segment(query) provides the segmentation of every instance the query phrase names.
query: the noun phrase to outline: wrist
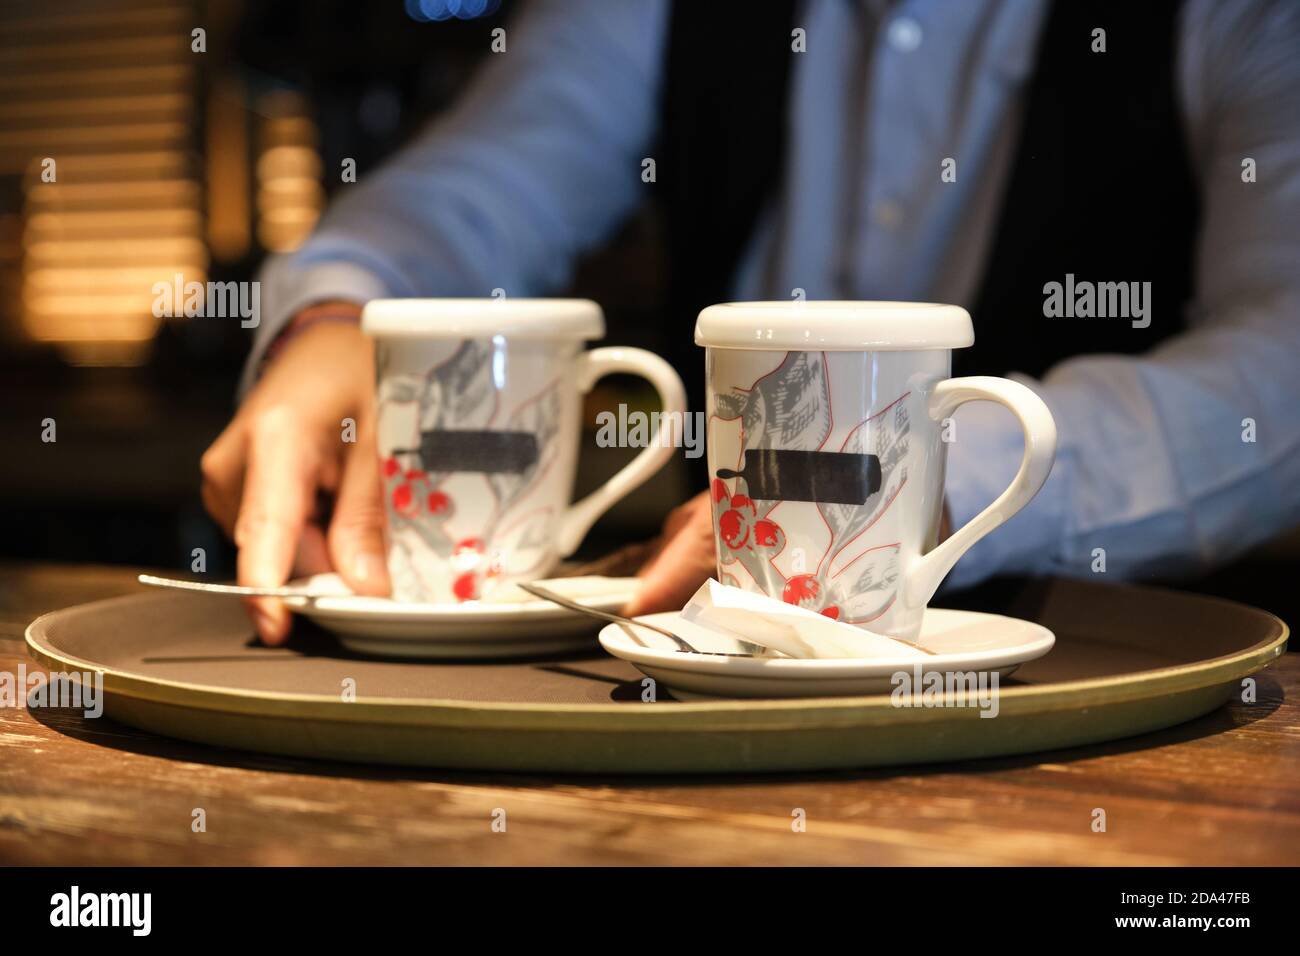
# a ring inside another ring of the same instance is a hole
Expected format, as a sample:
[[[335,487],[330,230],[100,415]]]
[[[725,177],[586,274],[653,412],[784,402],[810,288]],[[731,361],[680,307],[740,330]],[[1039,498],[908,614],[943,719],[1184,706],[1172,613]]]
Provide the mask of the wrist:
[[[326,326],[360,327],[362,307],[360,303],[345,301],[329,301],[311,305],[299,311],[289,323],[280,331],[267,348],[261,363],[261,371],[280,354],[293,341],[301,337],[311,329]]]

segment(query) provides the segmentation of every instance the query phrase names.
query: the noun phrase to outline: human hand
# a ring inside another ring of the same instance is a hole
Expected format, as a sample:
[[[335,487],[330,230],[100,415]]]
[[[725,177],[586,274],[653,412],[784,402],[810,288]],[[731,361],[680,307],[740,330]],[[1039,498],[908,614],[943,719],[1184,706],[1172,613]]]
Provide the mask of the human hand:
[[[207,510],[238,546],[238,583],[247,586],[280,586],[291,576],[336,570],[355,593],[384,596],[391,590],[384,555],[384,516],[374,432],[374,359],[371,341],[355,323],[330,321],[307,326],[285,343],[233,419],[202,456],[202,497]],[[287,638],[291,616],[279,600],[260,598],[245,601],[260,638],[267,644],[280,644]],[[334,498],[327,530],[321,526],[316,502],[321,495]],[[344,418],[355,421],[355,441],[344,441]],[[332,304],[331,309],[354,308],[359,316],[360,306]]]
[[[712,513],[710,495],[706,490],[672,511],[666,520],[656,550],[638,573],[642,583],[637,593],[623,611],[625,617],[681,609],[695,592],[716,570],[716,556],[712,525]]]

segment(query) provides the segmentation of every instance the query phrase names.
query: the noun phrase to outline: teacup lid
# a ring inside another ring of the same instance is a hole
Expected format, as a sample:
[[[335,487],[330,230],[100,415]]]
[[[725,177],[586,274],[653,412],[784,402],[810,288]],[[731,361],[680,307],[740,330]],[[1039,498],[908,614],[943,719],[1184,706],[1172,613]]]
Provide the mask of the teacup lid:
[[[498,334],[527,339],[599,339],[605,335],[603,312],[597,303],[587,299],[505,298],[418,298],[370,300],[363,308],[361,326],[366,334],[387,337],[488,337]]]
[[[930,303],[878,301],[772,301],[727,303],[707,307],[700,312],[694,334],[695,344],[706,347],[785,351],[790,350],[879,351],[964,348],[974,344],[973,326],[968,311],[958,306]]]

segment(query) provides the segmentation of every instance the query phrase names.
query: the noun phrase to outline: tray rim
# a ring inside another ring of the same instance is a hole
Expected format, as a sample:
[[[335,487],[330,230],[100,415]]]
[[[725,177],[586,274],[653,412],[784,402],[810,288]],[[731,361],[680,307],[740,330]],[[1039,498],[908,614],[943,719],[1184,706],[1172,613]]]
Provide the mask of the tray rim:
[[[817,698],[675,701],[668,707],[631,703],[571,703],[455,700],[444,698],[361,697],[346,703],[337,696],[229,688],[156,678],[144,678],[119,669],[101,666],[50,647],[40,634],[56,619],[97,606],[165,599],[154,594],[128,594],[40,614],[25,630],[25,641],[34,658],[45,667],[103,673],[106,692],[149,702],[224,713],[252,714],[272,718],[309,718],[331,722],[552,731],[660,732],[666,729],[712,733],[732,729],[781,731],[806,727],[813,720],[819,727],[891,724],[902,712],[912,722],[946,722],[963,713],[979,717],[971,708],[902,708],[892,705],[890,694]],[[1195,690],[1215,686],[1258,672],[1284,653],[1290,633],[1288,624],[1272,613],[1223,598],[1163,588],[1116,585],[1120,588],[1155,591],[1191,600],[1218,603],[1264,619],[1276,634],[1235,652],[1184,664],[1043,686],[1009,687],[999,691],[1000,713],[1039,713],[1139,700],[1152,694]]]

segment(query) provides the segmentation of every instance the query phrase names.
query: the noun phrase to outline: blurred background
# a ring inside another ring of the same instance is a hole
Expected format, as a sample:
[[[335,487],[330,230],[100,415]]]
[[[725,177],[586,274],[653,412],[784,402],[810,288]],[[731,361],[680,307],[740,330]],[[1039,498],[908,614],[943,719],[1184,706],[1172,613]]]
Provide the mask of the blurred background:
[[[209,573],[233,573],[233,552],[203,511],[198,495],[198,457],[230,417],[239,372],[253,336],[234,319],[153,317],[154,282],[251,280],[264,254],[293,249],[306,237],[339,182],[344,157],[369,170],[454,100],[511,10],[509,0],[213,0],[62,0],[49,4],[0,0],[0,406],[1,558],[113,563],[189,569],[192,548],[205,548]],[[597,299],[608,313],[609,342],[657,349],[655,313],[661,298],[659,245],[653,211],[646,209],[615,242],[581,267],[568,294]],[[608,515],[584,547],[591,554],[656,530],[664,513],[687,495],[687,477],[677,472],[651,484],[646,495]],[[631,454],[585,442],[579,490],[598,485]],[[590,401],[591,407],[654,406],[637,380],[613,378]],[[40,441],[45,419],[55,420],[56,442]],[[196,52],[195,28],[202,28],[204,52]]]
[[[293,249],[309,232],[340,181],[340,162],[350,156],[362,171],[373,167],[455,99],[512,9],[511,0],[58,0],[54,4],[0,0],[0,516],[0,560],[110,563],[189,570],[192,548],[205,548],[209,574],[233,575],[233,552],[203,511],[198,495],[198,457],[228,420],[251,332],[230,319],[158,319],[152,314],[153,282],[250,280],[266,253]],[[658,216],[650,206],[633,217],[616,241],[582,265],[568,294],[595,298],[607,310],[610,342],[662,350],[663,260]],[[1280,539],[1195,587],[1248,601],[1296,621],[1300,605],[1293,582],[1300,538],[1279,528]],[[687,496],[690,484],[680,455],[671,471],[605,518],[583,548],[588,556],[654,531],[669,508]],[[604,481],[631,453],[583,442],[580,491]],[[591,408],[651,403],[633,380],[607,380]],[[46,419],[54,420],[57,442],[40,440]]]

